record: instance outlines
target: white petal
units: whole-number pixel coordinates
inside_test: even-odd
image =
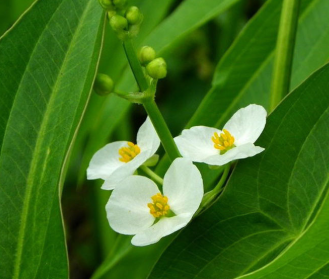
[[[150,227],[136,234],[132,239],[132,244],[136,246],[144,246],[152,244],[158,242],[161,238],[170,234],[186,226],[191,219],[193,215],[185,214],[168,218],[161,218],[157,223]]]
[[[149,117],[147,117],[146,121],[143,123],[139,130],[137,134],[137,144],[140,148],[142,152],[143,151],[149,150],[149,157],[150,157],[156,152],[159,147],[160,143],[160,140],[153,126]]]
[[[135,172],[137,168],[143,164],[150,156],[149,153],[151,152],[148,150],[144,151],[143,151],[130,161],[126,163],[122,163],[113,173],[106,178],[106,180],[102,186],[102,189],[109,190],[111,190],[115,188],[122,180],[131,175]]]
[[[127,141],[119,141],[108,144],[96,152],[93,156],[90,162],[89,166],[87,170],[87,179],[91,180],[94,179],[108,179],[113,172],[125,163],[124,163],[119,160],[120,154],[119,156],[118,150],[122,147],[127,145]]]
[[[224,129],[228,130],[235,138],[234,144],[237,146],[242,145],[248,143],[254,143],[258,138],[262,132],[265,126],[266,122],[266,117],[267,113],[265,109],[261,106],[253,104],[248,106],[237,111],[225,125]]]
[[[249,143],[233,148],[222,155],[213,156],[209,157],[204,162],[210,165],[217,165],[219,166],[227,164],[228,162],[249,157],[251,157],[263,151],[265,149],[260,147],[256,146],[251,143]]]
[[[177,158],[171,165],[168,170],[164,177],[164,181],[163,188],[164,195],[168,197],[168,203],[172,211],[177,215],[188,213],[188,214],[192,215],[195,213],[199,206],[203,197],[203,183],[201,175],[197,167],[193,165],[191,161],[185,158]]]
[[[131,235],[143,231],[152,225],[155,219],[151,214],[147,204],[153,201],[151,197],[159,192],[159,191],[155,183],[146,177],[138,176],[130,176],[122,181],[119,187],[115,188],[106,206],[107,216],[111,228],[118,233]]]
[[[221,133],[218,129],[202,126],[196,126],[189,129],[185,129],[180,136],[176,137],[175,141],[180,152],[182,156],[196,162],[204,162],[204,159],[210,156],[217,154],[218,150],[214,148],[214,144],[211,138],[215,132]]]

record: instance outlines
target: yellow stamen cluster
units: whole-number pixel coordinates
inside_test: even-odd
[[[140,149],[139,146],[134,144],[135,143],[129,142],[128,143],[128,147],[124,147],[120,148],[118,152],[121,157],[118,159],[122,162],[124,162],[126,163],[130,161],[134,158],[140,153]]]
[[[219,136],[217,132],[215,132],[213,137],[211,138],[214,143],[214,148],[220,150],[221,154],[222,154],[236,146],[234,144],[235,139],[234,138],[230,133],[230,132],[225,129],[223,129],[223,134],[222,132]]]
[[[153,203],[148,203],[147,205],[150,209],[150,214],[157,218],[163,216],[167,215],[168,211],[170,210],[170,206],[168,204],[168,198],[160,193],[157,194],[151,197],[153,201]]]

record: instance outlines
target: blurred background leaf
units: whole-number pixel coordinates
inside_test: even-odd
[[[329,151],[329,97],[327,90],[329,83],[329,65],[326,65],[309,78],[286,98],[269,117],[264,131],[256,144],[265,147],[265,151],[255,157],[239,161],[222,195],[216,204],[199,217],[182,232],[162,255],[149,278],[216,278],[220,276],[225,279],[234,278],[256,270],[267,264],[264,269],[242,278],[311,278],[322,278],[321,270],[329,261],[328,211]]]
[[[282,1],[270,0],[264,7],[250,22],[241,33],[233,45],[220,62],[217,67],[212,84],[214,84],[188,124],[188,127],[202,124],[213,127],[222,127],[234,112],[240,108],[252,103],[262,104],[267,109],[269,105],[271,80],[273,64],[273,59]],[[324,0],[305,0],[301,2],[298,30],[293,65],[291,88],[295,88],[313,72],[327,62],[329,57],[329,48],[325,48],[329,41],[329,25],[326,12],[329,8],[329,2]]]
[[[2,78],[0,84],[1,99],[0,106],[1,149],[0,166],[0,224],[1,236],[0,241],[1,257],[0,266],[1,278],[64,278],[68,276],[67,257],[59,199],[64,177],[66,157],[89,97],[100,53],[103,25],[103,12],[96,1],[82,0],[74,2],[66,0],[49,1],[39,0],[15,25],[0,41],[0,74]]]

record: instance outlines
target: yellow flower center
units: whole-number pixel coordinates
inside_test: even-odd
[[[148,203],[147,205],[150,209],[150,214],[157,218],[163,216],[167,215],[168,211],[170,210],[170,206],[168,204],[168,198],[160,193],[159,193],[151,197],[152,201],[153,199],[153,203]]]
[[[118,152],[121,157],[118,159],[122,162],[124,162],[126,163],[130,161],[134,158],[140,153],[140,149],[139,146],[134,144],[135,143],[129,142],[128,143],[128,147],[124,147],[120,148]]]
[[[223,154],[234,147],[235,147],[234,143],[235,139],[234,138],[230,133],[230,132],[225,129],[223,129],[223,134],[222,132],[219,136],[217,132],[215,132],[213,137],[211,138],[214,144],[214,148],[220,150],[220,153]]]

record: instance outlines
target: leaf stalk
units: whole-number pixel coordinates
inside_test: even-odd
[[[291,76],[293,57],[297,28],[300,0],[284,0],[282,8],[280,23],[277,41],[273,72],[273,76],[271,90],[270,111],[274,110],[283,97],[288,94],[290,87]]]

